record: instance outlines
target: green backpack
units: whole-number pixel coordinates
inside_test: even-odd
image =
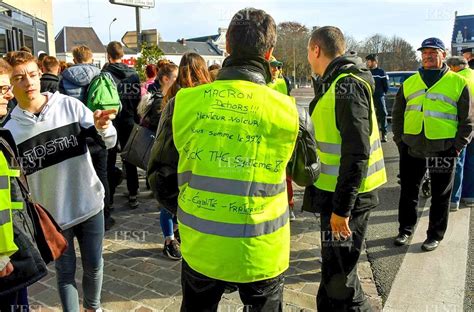
[[[87,93],[87,107],[91,109],[93,112],[98,109],[102,110],[115,109],[119,112],[121,108],[121,103],[119,95],[116,84],[111,74],[107,72],[102,72],[92,80],[89,86]]]

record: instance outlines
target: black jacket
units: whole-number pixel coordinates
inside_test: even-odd
[[[467,85],[462,92],[457,103],[458,115],[458,130],[454,139],[449,139],[431,140],[426,138],[424,131],[417,135],[403,134],[404,122],[404,115],[406,107],[406,100],[404,96],[403,84],[397,93],[392,113],[392,130],[394,135],[393,139],[399,146],[402,142],[409,147],[409,152],[411,156],[421,158],[435,156],[440,152],[451,150],[454,156],[457,153],[453,150],[461,151],[470,141],[474,123],[474,117],[471,103],[474,98],[470,93]],[[419,69],[420,75],[428,88],[435,84],[449,69],[445,64],[440,70],[427,70]]]
[[[117,122],[126,124],[131,127],[135,123],[139,123],[139,118],[137,112],[137,107],[140,101],[141,95],[141,89],[139,77],[135,69],[129,67],[123,63],[111,63],[102,70],[111,73],[116,83],[122,105],[122,109],[117,118]]]
[[[158,90],[154,93],[153,93],[150,99],[151,103],[147,109],[140,123],[140,125],[149,129],[156,133],[160,119],[161,115],[161,106],[163,98],[164,97],[161,91],[162,90]]]
[[[172,129],[172,120],[175,103],[173,98],[168,103],[162,113],[157,133],[157,137],[152,149],[148,166],[147,176],[152,190],[156,198],[164,208],[175,214],[177,210],[177,200],[179,194],[177,176],[177,170],[179,155],[174,144]],[[263,59],[259,58],[250,59],[235,59],[228,57],[225,61],[222,68],[217,76],[217,80],[243,80],[266,85],[271,79],[271,75],[269,63]],[[311,119],[305,109],[299,110],[300,116],[300,134],[298,140],[302,137],[306,140],[305,144],[308,155],[307,159],[312,160],[317,159]],[[302,166],[294,166],[307,171],[308,175],[314,177],[310,183],[314,183],[318,175],[319,163]],[[301,134],[303,128],[308,134]]]
[[[40,79],[40,83],[41,87],[40,91],[43,92],[49,92],[54,93],[58,91],[59,83],[59,77],[56,75],[51,74],[47,73],[44,73]]]
[[[374,97],[378,97],[382,96],[386,93],[388,92],[388,77],[383,69],[376,67],[378,68],[370,69],[371,73],[375,82]]]
[[[33,227],[25,209],[21,210],[12,210],[14,237],[14,241],[18,248],[18,251],[10,257],[10,261],[14,267],[14,271],[7,277],[0,278],[0,295],[6,295],[12,293],[29,286],[47,275],[47,268],[36,247],[33,243],[34,240],[32,236]],[[0,143],[0,150],[4,155],[8,163],[12,165],[10,150],[14,152],[16,157],[18,157],[15,142],[9,130],[0,127],[0,138],[6,141],[9,148]],[[11,192],[12,200],[17,201],[22,201],[23,199],[19,186],[15,180],[11,180]]]
[[[336,101],[335,105],[336,119],[336,124],[342,139],[340,167],[335,193],[327,192],[326,196],[332,197],[333,212],[340,216],[348,217],[353,208],[357,198],[361,196],[377,197],[367,193],[359,195],[358,190],[362,181],[362,176],[367,167],[370,154],[370,134],[374,125],[371,122],[371,109],[370,102],[374,85],[374,81],[370,72],[360,58],[353,54],[338,57],[329,64],[323,76],[315,82],[315,97],[310,104],[310,113],[311,115],[319,100],[328,90],[333,81],[342,73],[351,73],[363,79],[371,86],[372,90],[368,90],[364,83],[350,76],[340,79],[336,84]],[[317,190],[314,186],[306,187],[303,205],[303,209],[309,211],[321,211],[320,202],[315,195]]]

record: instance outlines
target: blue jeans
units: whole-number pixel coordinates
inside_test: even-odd
[[[58,288],[63,310],[69,312],[79,312],[79,297],[75,280],[76,262],[76,257],[74,245],[74,237],[78,239],[83,269],[83,275],[82,284],[84,296],[83,301],[84,308],[89,309],[100,309],[100,295],[102,286],[103,274],[103,266],[102,249],[104,233],[104,218],[103,213],[101,210],[98,214],[75,226],[64,231],[63,234],[68,242],[68,247],[66,251],[55,263]]]
[[[463,187],[464,170],[464,166],[466,153],[466,149],[463,149],[457,159],[456,167],[453,190],[451,196],[451,203],[459,204]]]
[[[161,209],[160,216],[160,223],[164,237],[167,238],[167,237],[172,238],[174,237],[174,224],[177,224],[177,217],[172,215],[169,211],[165,209]]]
[[[474,142],[467,145],[465,154],[464,168],[462,188],[462,194],[461,198],[469,202],[474,202]]]

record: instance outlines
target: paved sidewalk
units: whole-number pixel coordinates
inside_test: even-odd
[[[106,234],[104,245],[104,276],[102,302],[104,311],[179,311],[181,299],[180,274],[180,261],[169,260],[162,254],[163,242],[159,220],[158,206],[149,191],[143,191],[139,196],[140,206],[135,210],[130,210],[125,195],[125,182],[116,191],[114,216],[117,224]],[[284,311],[315,311],[315,297],[319,286],[321,267],[319,262],[320,252],[319,222],[313,214],[299,212],[302,194],[301,189],[296,189],[297,220],[291,223],[291,263],[286,275],[284,296],[285,306]],[[56,288],[56,280],[53,265],[49,265],[50,274],[29,288],[32,308],[37,311],[60,311],[60,303]],[[377,293],[369,263],[364,255],[359,266],[359,273],[364,289],[370,300],[375,311],[381,311],[381,299]],[[226,294],[220,304],[219,311],[242,311],[242,305],[237,293]],[[81,289],[82,269],[78,258],[78,270],[76,278],[78,289]],[[143,178],[140,185],[145,190]]]

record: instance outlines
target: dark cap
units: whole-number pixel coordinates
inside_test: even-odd
[[[377,62],[378,60],[378,56],[375,54],[370,54],[365,57],[366,60],[375,61]]]
[[[470,47],[469,48],[465,48],[461,50],[461,53],[467,53],[471,52],[469,53],[474,53],[474,48]]]
[[[433,37],[431,38],[425,39],[422,43],[420,48],[416,49],[419,51],[420,51],[425,48],[429,48],[440,49],[444,51],[446,50],[445,47],[444,43],[440,39]]]
[[[280,61],[279,61],[272,55],[269,61],[270,65],[273,67],[280,67],[284,64]]]
[[[454,56],[452,57],[451,57],[446,60],[446,64],[449,66],[454,66],[467,65],[468,63],[466,59],[464,57],[460,56]]]

